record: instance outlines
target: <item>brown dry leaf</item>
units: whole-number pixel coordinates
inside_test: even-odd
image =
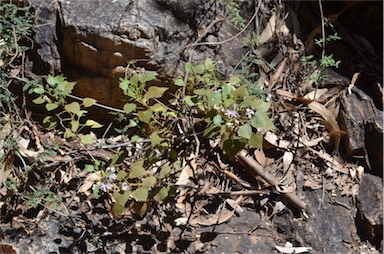
[[[286,151],[285,153],[284,151],[283,160],[283,171],[286,172],[291,164],[293,160],[293,153],[288,151]]]
[[[285,57],[283,61],[280,62],[280,63],[273,74],[271,75],[270,80],[270,86],[274,86],[279,80],[281,77],[283,72],[284,72],[288,59],[288,57]]]
[[[320,89],[314,90],[306,94],[303,98],[305,98],[311,100],[315,100],[317,99],[326,93],[329,90],[326,88],[322,88],[324,89]],[[316,97],[315,99],[315,95],[316,93]]]
[[[237,199],[239,200],[234,200],[229,198],[224,201],[232,208],[232,209],[236,211],[237,214],[239,214],[243,212],[245,210],[238,204],[241,202],[242,198],[241,196]]]
[[[313,190],[319,189],[323,187],[322,186],[321,183],[312,181],[310,180],[306,180],[303,185],[304,187],[308,187],[312,189]]]
[[[315,101],[312,102],[308,104],[308,106],[310,109],[317,113],[321,115],[328,124],[329,132],[338,131],[340,131],[340,128],[333,114],[323,105]]]
[[[320,152],[313,149],[309,147],[307,147],[307,149],[319,156],[321,158],[329,163],[331,168],[335,169],[336,170],[345,174],[349,174],[349,169],[343,165],[338,161],[338,158],[333,157],[329,154],[323,151],[323,150]]]
[[[88,175],[84,181],[83,185],[79,188],[78,192],[83,193],[87,192],[93,185],[96,182],[101,180],[102,178],[102,176],[98,173],[92,173]]]
[[[256,149],[254,152],[254,153],[256,160],[260,165],[265,166],[267,160],[263,150],[261,149]]]
[[[34,161],[36,157],[37,157],[39,153],[35,151],[29,150],[27,148],[29,144],[30,140],[23,138],[21,138],[17,143],[20,150],[22,156],[32,160]]]
[[[201,225],[202,226],[209,226],[216,225],[224,223],[228,221],[234,216],[235,212],[235,210],[230,211],[230,210],[225,209],[216,214],[202,215],[198,215],[198,216],[190,220],[190,224],[193,226]]]
[[[305,146],[310,147],[318,145],[320,142],[324,140],[324,137],[320,137],[318,138],[306,141],[301,142],[305,145]]]
[[[276,26],[276,13],[274,13],[269,20],[268,23],[262,32],[260,36],[260,45],[265,43],[266,42],[272,37],[275,32]]]
[[[182,186],[187,186],[190,181],[190,177],[194,176],[193,175],[193,171],[191,167],[196,167],[196,163],[195,160],[191,160],[188,164],[184,159],[183,164],[184,166],[175,185]]]

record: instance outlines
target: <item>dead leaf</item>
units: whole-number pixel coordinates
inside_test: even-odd
[[[293,160],[293,153],[288,151],[286,151],[285,153],[284,151],[283,160],[283,168],[284,172],[286,172],[291,164]]]
[[[224,223],[228,221],[232,218],[235,213],[235,210],[230,211],[230,210],[225,209],[216,214],[203,215],[199,215],[196,217],[190,220],[190,224],[193,226],[201,225],[202,226],[209,226],[216,225]]]
[[[188,164],[184,159],[184,166],[175,185],[180,186],[187,186],[190,181],[190,177],[194,176],[193,175],[193,171],[190,165],[195,165],[196,167],[196,162],[193,161],[195,160],[191,160]]]
[[[83,193],[84,193],[90,189],[93,185],[96,182],[101,180],[102,179],[102,175],[101,177],[100,173],[92,173],[88,175],[84,181],[83,185],[79,188],[78,192]]]
[[[266,160],[267,160],[263,150],[261,149],[256,149],[254,152],[255,157],[257,162],[259,162],[260,165],[265,166],[266,164]]]

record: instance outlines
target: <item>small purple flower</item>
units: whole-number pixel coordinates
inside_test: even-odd
[[[114,173],[112,173],[112,174],[108,176],[108,182],[111,182],[117,178],[117,175]]]
[[[126,191],[129,187],[128,183],[124,182],[123,182],[121,187],[122,189],[122,190]]]
[[[248,108],[247,107],[245,114],[249,119],[251,119],[255,113],[252,109]]]
[[[227,117],[231,118],[234,117],[232,118],[237,118],[239,117],[239,113],[236,111],[232,111],[228,109],[224,111],[224,113]]]
[[[114,186],[110,183],[106,183],[106,184],[102,182],[99,182],[93,186],[92,189],[95,189],[97,187],[104,192],[108,192],[107,191],[112,189],[113,187]]]

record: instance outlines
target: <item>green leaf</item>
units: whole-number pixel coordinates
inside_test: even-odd
[[[39,94],[39,95],[44,94],[45,90],[44,87],[39,86],[39,87],[34,88],[33,91],[34,93]]]
[[[192,98],[195,98],[193,97],[192,97],[188,95],[188,96],[185,97],[184,100],[187,105],[191,107],[195,106],[195,104],[192,100]]]
[[[103,125],[93,120],[89,119],[90,120],[87,120],[85,124],[86,126],[90,126],[92,128],[101,128]]]
[[[98,101],[92,98],[85,98],[84,97],[82,105],[83,103],[84,107],[89,107],[94,105],[94,104]]]
[[[58,119],[56,117],[52,116],[46,116],[43,120],[43,125],[45,129],[50,130],[51,130],[56,127],[58,123]]]
[[[137,135],[133,135],[131,138],[131,142],[134,143],[141,139],[141,137]]]
[[[233,95],[238,98],[242,98],[249,95],[248,91],[246,86],[242,85],[232,92]]]
[[[203,134],[204,136],[205,137],[209,139],[214,137],[218,135],[220,132],[220,127],[217,126],[213,124],[211,124],[208,126],[209,127],[205,129]]]
[[[147,188],[151,188],[154,187],[157,181],[156,177],[154,176],[150,176],[148,177],[147,177],[143,179],[142,180],[142,186]]]
[[[46,102],[46,100],[42,97],[41,96],[37,98],[32,101],[33,103],[38,104],[42,104]]]
[[[153,113],[154,112],[150,109],[148,109],[144,111],[140,111],[139,110],[138,115],[139,120],[145,123],[149,124],[150,121]]]
[[[89,172],[93,172],[95,169],[94,165],[89,164],[85,164],[84,167],[85,171]]]
[[[72,82],[64,81],[59,83],[58,82],[57,89],[62,92],[60,93],[63,95],[67,95],[71,94],[73,89],[76,84],[76,82]]]
[[[222,150],[228,155],[231,156],[235,156],[240,150],[244,148],[245,144],[245,143],[240,140],[234,139],[227,139],[223,144]]]
[[[85,134],[87,135],[83,135],[81,138],[81,142],[84,144],[92,144],[93,142],[92,135],[90,134]]]
[[[228,82],[229,84],[234,85],[240,82],[241,80],[239,77],[235,76],[231,76]]]
[[[167,111],[167,108],[161,104],[159,103],[157,103],[153,105],[149,108],[154,112],[163,112]]]
[[[62,75],[54,76],[49,75],[47,79],[47,83],[53,87],[58,84],[64,82],[64,77]]]
[[[248,139],[248,143],[251,147],[256,148],[262,148],[263,146],[263,139],[262,135],[261,135],[258,133],[252,133],[252,134],[249,140]]]
[[[239,127],[237,132],[239,136],[247,139],[250,139],[252,134],[252,128],[250,124],[247,124],[243,125]]]
[[[143,166],[144,161],[141,159],[142,160],[137,160],[137,161],[131,164],[131,172],[129,173],[128,178],[133,179],[131,178],[136,178],[144,176],[147,173]]]
[[[232,93],[233,90],[235,90],[235,87],[226,83],[225,82],[222,86],[223,94],[227,96]]]
[[[80,112],[80,104],[77,102],[73,102],[69,104],[67,104],[64,106],[65,110],[72,113],[77,114]]]
[[[261,128],[266,131],[270,130],[274,128],[274,124],[265,112],[257,111],[251,121],[251,125],[256,128]]]
[[[168,163],[166,164],[165,164],[162,166],[160,171],[159,174],[158,178],[161,179],[162,179],[168,176],[171,171],[171,168]]]
[[[179,77],[180,78],[176,78],[174,82],[175,85],[177,86],[181,86],[181,87],[185,86],[185,84],[184,79]]]
[[[169,89],[170,88],[164,87],[150,86],[152,87],[149,87],[147,92],[144,96],[145,99],[160,98],[162,97],[165,91]]]
[[[135,105],[137,104],[130,103],[126,103],[123,108],[124,112],[127,114],[129,114],[135,110],[137,106]]]
[[[136,127],[138,125],[136,121],[132,119],[130,119],[129,122],[129,127]],[[134,142],[136,141],[132,141],[132,139],[131,138],[131,141]]]
[[[71,127],[71,131],[74,133],[76,133],[78,129],[80,124],[79,121],[74,120],[70,122]]]
[[[113,166],[112,165],[123,163],[121,162],[124,160],[125,156],[124,152],[120,151],[121,152],[117,152],[111,159],[110,158],[109,165]]]
[[[259,99],[255,99],[251,104],[251,108],[257,111],[266,112],[268,111],[271,105],[271,103],[263,101],[264,100]]]
[[[131,193],[131,197],[137,201],[139,202],[143,202],[147,201],[148,197],[148,188],[144,187],[140,187]]]
[[[214,116],[213,121],[214,125],[219,126],[221,126],[222,120],[222,116],[220,114],[216,114],[218,115]]]
[[[112,203],[111,212],[114,218],[118,218],[124,213],[125,209],[125,207],[120,204],[116,202],[114,203]]]
[[[119,191],[115,191],[113,194],[114,200],[115,198],[116,203],[120,204],[121,206],[125,206],[126,202],[129,200],[130,196],[130,192],[129,190],[125,190],[127,191],[123,191],[125,192],[121,194]]]
[[[161,143],[161,139],[158,134],[156,130],[155,132],[151,133],[151,135],[149,137],[151,141],[152,146],[156,146],[160,144]]]
[[[195,74],[201,75],[199,74],[203,74],[205,70],[205,66],[203,64],[199,64],[195,66],[194,65],[194,69],[193,67]]]
[[[210,91],[206,89],[197,89],[193,91],[196,95],[207,95]]]
[[[140,82],[144,84],[149,81],[154,80],[157,74],[154,72],[148,72],[144,74],[141,74],[141,77],[139,79]]]
[[[59,105],[55,103],[47,103],[45,106],[48,111],[51,111],[57,108]]]
[[[193,69],[193,65],[189,62],[188,61],[185,65],[185,71],[188,73],[192,73]]]
[[[206,59],[204,65],[206,70],[208,71],[212,71],[211,72],[215,70],[215,65],[214,61],[211,60],[213,59],[207,58]]]
[[[66,128],[65,132],[64,133],[64,138],[67,139],[74,137],[76,135],[70,130],[72,129]]]
[[[163,186],[154,197],[154,201],[155,200],[159,202],[162,202],[163,201],[168,197],[170,188],[169,186]]]
[[[124,94],[127,95],[126,92],[128,88],[130,83],[129,80],[121,78],[120,77],[119,84],[119,88],[123,90]]]
[[[116,180],[120,181],[124,179],[127,175],[128,173],[122,170],[121,170],[119,171],[118,172],[116,178]]]

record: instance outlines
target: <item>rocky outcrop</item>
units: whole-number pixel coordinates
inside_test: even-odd
[[[45,39],[50,41],[38,40],[39,49],[37,53],[51,72],[59,73],[63,72],[67,77],[78,82],[74,92],[80,96],[95,97],[99,102],[112,106],[118,107],[122,106],[122,93],[118,86],[118,78],[124,76],[128,61],[136,60],[136,66],[159,73],[157,83],[168,86],[172,77],[183,74],[184,63],[189,60],[189,54],[193,55],[192,61],[202,62],[206,57],[214,58],[218,63],[220,71],[225,72],[240,60],[242,48],[241,36],[221,45],[211,46],[201,46],[194,50],[186,46],[192,44],[204,31],[218,14],[220,10],[217,1],[176,1],[144,0],[138,1],[116,0],[112,1],[96,0],[64,0],[57,3],[45,4],[40,0],[29,0],[30,4],[38,9],[36,27],[47,26],[49,37]],[[214,41],[227,39],[239,31],[226,22],[220,22],[205,35]],[[46,30],[41,29],[35,29],[37,39]],[[46,15],[42,8],[48,12],[49,19],[39,18]],[[55,23],[56,13],[60,13],[57,19],[57,27],[51,26]],[[50,60],[48,52],[55,52]],[[60,52],[60,61],[58,61],[56,52]]]

